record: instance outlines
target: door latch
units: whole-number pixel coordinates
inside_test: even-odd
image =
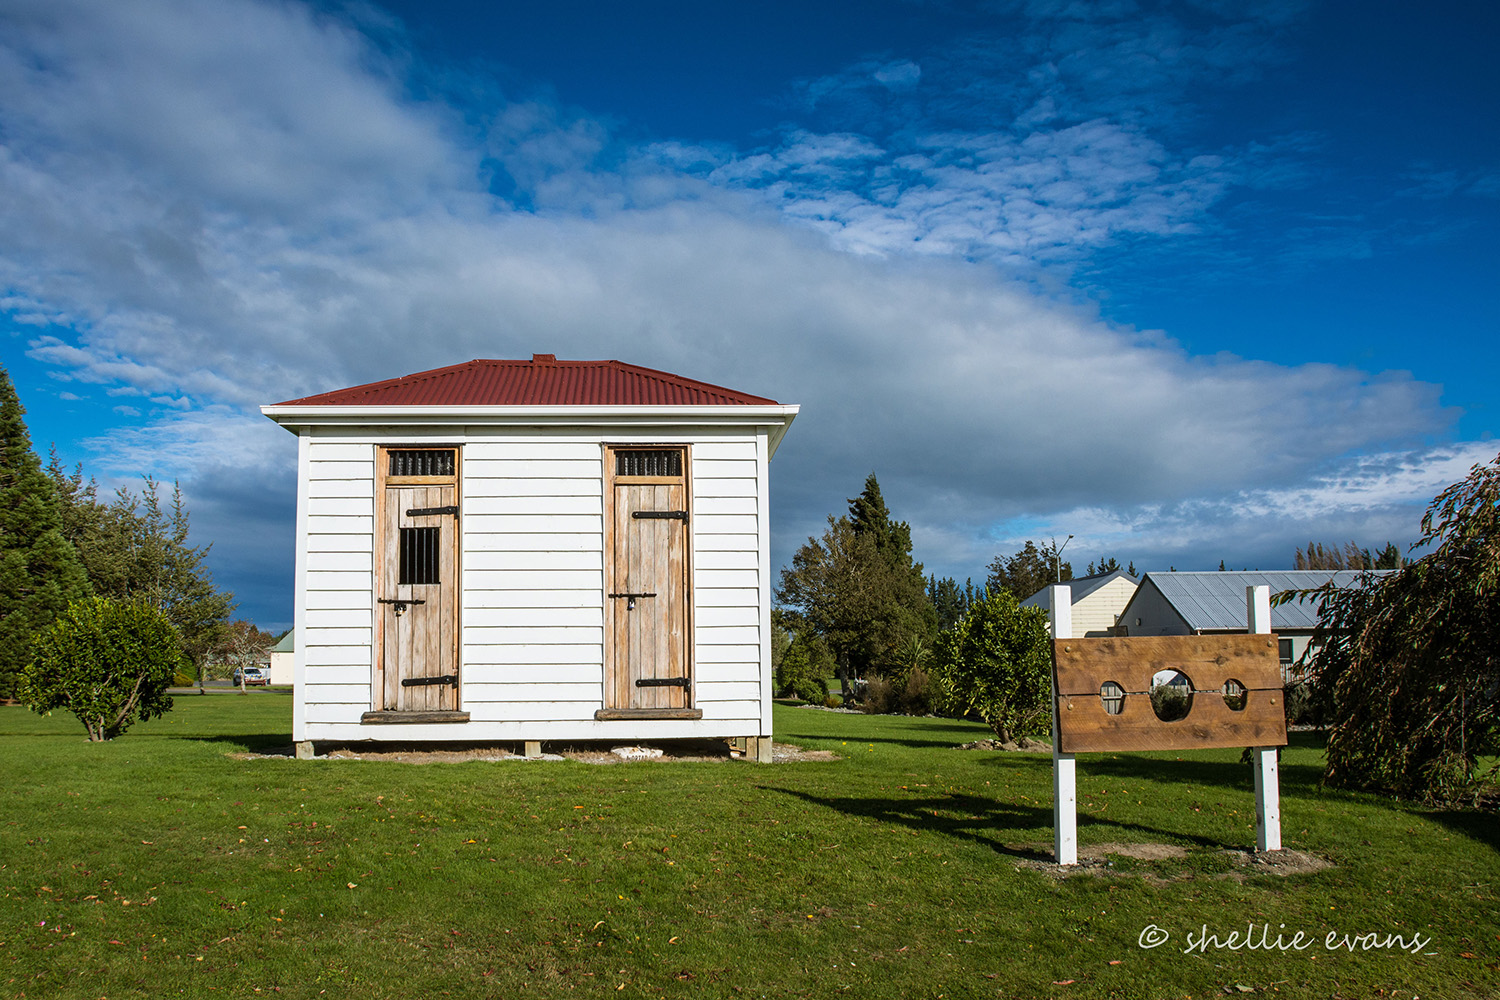
[[[688,513],[684,510],[667,511],[647,510],[641,510],[631,512],[632,519],[665,519],[687,521]]]
[[[656,593],[634,593],[620,592],[607,595],[611,598],[622,598],[627,599],[627,611],[631,611],[635,609],[635,602],[637,598],[653,598],[657,596]]]
[[[392,605],[397,616],[404,614],[409,605],[418,605],[426,603],[425,599],[378,599],[378,603]]]

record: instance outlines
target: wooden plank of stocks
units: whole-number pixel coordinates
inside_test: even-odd
[[[1269,747],[1287,744],[1277,637],[1273,634],[1053,639],[1053,658],[1060,751],[1067,753],[1107,751],[1169,750],[1221,747]],[[1194,693],[1189,714],[1180,720],[1165,722],[1157,718],[1149,697],[1152,677],[1161,670],[1180,670],[1189,680]],[[1100,687],[1111,680],[1126,692],[1120,714],[1107,714]],[[1227,681],[1235,680],[1246,690],[1243,710],[1231,709],[1221,693]]]

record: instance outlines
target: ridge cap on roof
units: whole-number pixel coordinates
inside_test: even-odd
[[[323,391],[273,404],[277,406],[307,405],[312,406],[361,405],[353,400],[392,390],[463,375],[479,369],[542,369],[563,368],[608,370],[661,384],[673,389],[731,398],[728,402],[702,401],[702,405],[780,405],[773,399],[682,375],[614,359],[559,359],[553,354],[535,354],[529,359],[477,358],[381,380]],[[563,405],[689,405],[693,404],[649,403],[575,403]],[[386,401],[385,405],[411,405]],[[454,405],[487,405],[471,403]]]

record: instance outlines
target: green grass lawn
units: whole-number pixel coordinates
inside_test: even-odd
[[[475,996],[874,997],[1201,997],[1253,991],[1298,997],[1493,997],[1500,994],[1500,915],[1496,886],[1500,823],[1494,815],[1422,811],[1371,796],[1319,790],[1319,746],[1300,735],[1282,759],[1284,843],[1334,863],[1322,872],[1230,879],[1223,849],[1254,845],[1251,774],[1236,751],[1079,757],[1080,843],[1180,845],[1186,856],[1153,862],[1120,855],[1114,868],[1060,879],[1033,866],[1051,844],[1050,757],[951,749],[986,732],[954,720],[854,716],[778,706],[776,739],[842,754],[837,762],[784,764],[507,762],[413,765],[387,762],[232,758],[229,754],[290,744],[291,696],[281,691],[178,697],[176,711],[109,744],[88,744],[74,719],[0,708],[0,758],[5,764],[0,839],[0,997],[234,996],[343,997]],[[1326,934],[1422,935],[1421,951],[1328,949]],[[1229,948],[1226,938],[1250,925],[1313,942],[1302,950]],[[1219,941],[1189,950],[1205,926]],[[1166,943],[1146,949],[1141,938],[1166,933]]]

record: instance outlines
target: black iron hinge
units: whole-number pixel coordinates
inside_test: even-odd
[[[401,680],[402,687],[445,685],[458,686],[458,676],[450,674],[438,676],[407,678]]]
[[[635,511],[630,515],[634,519],[663,519],[680,520],[684,522],[688,521],[688,513],[684,510],[676,511]]]

